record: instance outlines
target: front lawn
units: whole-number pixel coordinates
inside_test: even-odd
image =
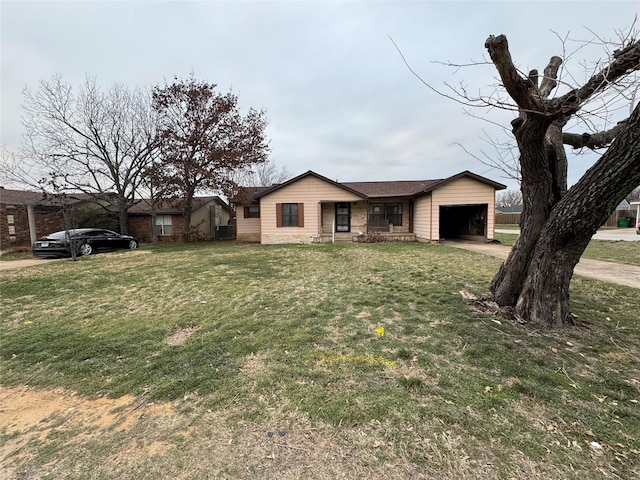
[[[111,402],[100,422],[66,404],[36,424],[2,422],[1,461],[16,478],[276,478],[635,478],[640,472],[640,341],[637,290],[576,277],[572,284],[572,309],[590,328],[546,332],[534,326],[513,324],[474,311],[459,292],[483,295],[501,260],[441,245],[396,243],[384,244],[269,246],[224,244],[176,245],[103,255],[3,272],[0,283],[3,302],[0,310],[2,409],[19,397],[40,395],[41,404],[75,396],[96,406]]]
[[[591,259],[633,265],[640,265],[640,242],[626,241],[592,240],[584,251],[583,257]],[[518,236],[517,232],[513,234],[505,233],[496,233],[494,238],[507,246],[513,246]]]

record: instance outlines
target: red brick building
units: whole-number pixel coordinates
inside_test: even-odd
[[[58,197],[40,192],[7,189],[0,186],[0,251],[8,251],[30,247],[35,239],[48,234],[65,229],[62,204]],[[228,229],[234,212],[225,201],[217,196],[194,198],[192,218],[192,240],[209,240],[221,238],[220,232],[224,229]],[[155,226],[160,242],[174,242],[182,240],[185,229],[184,224],[185,219],[180,209],[165,201],[156,208]],[[151,242],[153,237],[153,226],[150,200],[141,200],[129,209],[128,224],[129,233],[137,238],[141,243]],[[74,205],[88,203],[92,203],[90,199],[79,195],[74,201]]]
[[[233,217],[233,210],[224,200],[217,196],[195,197],[192,204],[191,226],[192,240],[201,241],[206,241],[218,238],[219,230],[228,227]],[[156,216],[155,225],[159,242],[174,242],[182,240],[185,229],[185,218],[178,204],[168,201],[162,201],[156,207]],[[142,242],[148,242],[152,240],[154,226],[152,222],[151,203],[148,199],[143,199],[129,209],[128,221],[129,233],[137,238]]]
[[[6,251],[17,248],[30,247],[35,238],[64,228],[62,208],[55,200],[48,198],[40,192],[13,190],[0,187],[0,251]]]

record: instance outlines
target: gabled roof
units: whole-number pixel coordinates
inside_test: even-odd
[[[161,200],[156,205],[156,213],[161,215],[182,214],[182,208],[181,199],[177,199],[173,200]],[[196,197],[193,199],[192,210],[194,211],[211,202],[215,202],[219,204],[228,211],[232,211],[230,207],[223,199],[218,196],[205,196],[203,197]],[[152,211],[151,203],[151,199],[141,199],[128,210],[128,213],[134,215],[150,215]]]
[[[256,200],[275,191],[288,185],[296,182],[306,177],[312,176],[319,179],[324,181],[358,196],[362,197],[366,197],[366,195],[343,184],[339,183],[321,175],[320,175],[310,170],[283,183],[275,185],[267,189],[254,197]]]
[[[337,182],[311,171],[306,172],[283,183],[267,187],[242,187],[242,192],[249,201],[242,201],[243,197],[237,195],[231,200],[238,204],[249,204],[257,201],[262,197],[307,177],[312,176],[361,197],[370,199],[396,197],[415,197],[429,193],[436,189],[460,178],[467,177],[493,187],[498,190],[505,189],[505,185],[499,183],[473,173],[468,170],[444,179],[428,180],[396,181],[361,182]]]
[[[464,177],[468,177],[481,183],[483,183],[493,187],[497,190],[507,189],[506,185],[499,183],[466,170],[450,177],[437,181],[433,184],[429,186],[429,188],[420,193],[428,193],[434,190],[451,182],[459,179]]]

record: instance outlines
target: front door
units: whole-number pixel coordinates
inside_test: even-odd
[[[342,202],[340,203],[336,203],[336,215],[335,213],[336,221],[336,232],[350,232],[350,203]]]

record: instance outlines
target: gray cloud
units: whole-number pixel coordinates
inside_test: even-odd
[[[132,87],[155,84],[194,73],[197,78],[217,84],[222,91],[231,89],[238,94],[241,108],[265,108],[270,123],[268,129],[275,162],[298,174],[310,169],[341,181],[366,180],[440,178],[468,169],[500,180],[500,172],[490,171],[453,144],[458,141],[476,153],[487,148],[479,138],[483,129],[498,132],[491,125],[464,115],[461,105],[432,93],[409,73],[388,36],[394,39],[413,68],[434,86],[464,81],[475,94],[495,82],[496,74],[492,66],[453,70],[432,61],[467,62],[484,58],[483,44],[488,34],[507,34],[514,58],[523,71],[543,68],[551,55],[562,54],[560,42],[552,31],[582,39],[594,37],[583,26],[607,37],[628,26],[638,11],[637,2],[133,2],[2,2],[1,20],[2,76],[1,143],[17,149],[21,138],[21,92],[24,86],[36,89],[38,81],[59,72],[65,80],[80,84],[86,75],[95,76],[104,88],[117,81]],[[573,162],[570,178],[574,181],[590,163],[587,159]],[[601,54],[595,47],[577,53],[575,58],[598,58]],[[496,118],[508,124],[509,115],[500,112]]]

